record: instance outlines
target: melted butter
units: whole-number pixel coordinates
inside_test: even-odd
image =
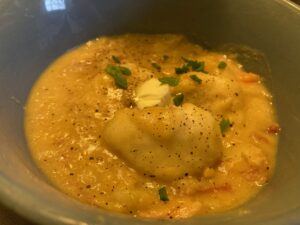
[[[146,81],[139,86],[136,91],[136,96],[134,99],[138,108],[141,109],[154,106],[165,106],[169,104],[171,98],[170,89],[168,85],[162,85],[160,81],[157,79],[152,78],[152,79]]]

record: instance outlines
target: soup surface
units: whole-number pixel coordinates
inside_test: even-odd
[[[102,37],[87,43],[57,59],[42,75],[33,88],[26,109],[25,125],[27,138],[32,154],[38,165],[55,186],[70,196],[90,205],[114,211],[150,218],[184,218],[199,214],[206,214],[224,211],[240,205],[250,199],[268,182],[274,168],[275,160],[278,128],[272,104],[272,97],[263,85],[259,76],[243,70],[242,66],[231,57],[223,54],[207,51],[179,35],[149,35],[129,34],[115,37]]]

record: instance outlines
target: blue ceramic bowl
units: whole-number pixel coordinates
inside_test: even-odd
[[[111,1],[97,0],[0,0],[0,7],[0,198],[3,203],[29,219],[42,224],[105,224],[109,225],[166,224],[193,224],[211,225],[215,224],[232,225],[250,224],[277,225],[293,225],[300,224],[300,103],[300,8],[287,0],[253,0],[249,1],[235,0],[178,0],[174,1],[164,0],[117,0]],[[100,35],[118,34],[127,32],[150,33],[184,33],[198,43],[213,47],[229,43],[245,45],[259,50],[265,54],[271,69],[271,76],[266,76],[266,82],[274,95],[279,119],[282,129],[280,138],[277,167],[275,175],[271,181],[255,199],[237,209],[216,215],[198,217],[177,221],[163,221],[139,219],[124,215],[115,214],[87,206],[67,197],[52,187],[36,167],[30,156],[24,136],[23,126],[24,106],[31,87],[42,71],[56,58],[71,48]]]

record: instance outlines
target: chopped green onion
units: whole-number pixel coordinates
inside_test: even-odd
[[[182,105],[184,99],[184,95],[181,93],[177,94],[173,99],[173,102],[175,106],[179,106]]]
[[[201,62],[198,67],[194,67],[194,69],[193,70],[198,72],[202,72],[206,73],[206,71],[204,69],[204,62]]]
[[[114,61],[116,63],[120,64],[121,62],[119,57],[113,55],[112,58]]]
[[[119,67],[117,66],[108,65],[105,70],[106,72],[107,73],[112,76],[117,75],[115,74],[120,74],[121,73]]]
[[[127,83],[127,79],[124,77],[120,75],[116,75],[112,76],[114,79],[115,83],[119,88],[123,89],[127,89],[128,85]]]
[[[219,124],[222,135],[223,134],[229,129],[232,125],[231,121],[229,119],[225,119],[223,118],[220,122]]]
[[[162,201],[169,201],[168,195],[167,192],[166,187],[161,187],[159,190],[159,194],[161,202]]]
[[[116,86],[123,89],[127,89],[127,80],[126,78],[121,75],[124,74],[123,68],[127,69],[128,68],[123,67],[114,66],[110,65],[108,65],[105,71],[114,79]],[[127,71],[126,71],[127,74],[129,72]],[[130,72],[129,68],[128,70]]]
[[[131,75],[131,73],[130,69],[129,69],[125,67],[119,66],[121,67],[119,67],[122,74],[125,75]]]
[[[153,63],[151,64],[153,68],[154,67],[159,73],[161,70],[161,66],[160,65],[156,63]]]
[[[205,68],[204,70],[205,62],[201,61],[197,61],[191,60],[184,58],[182,59],[186,62],[186,66],[190,67],[193,71],[202,72],[206,73]]]
[[[119,75],[123,74],[124,75],[131,75],[131,71],[127,68],[126,67],[118,66],[108,65],[106,68],[106,72],[110,75],[112,76],[117,74]]]
[[[193,74],[194,75],[190,75],[190,78],[197,83],[200,84],[202,83],[202,81],[197,75]]]
[[[162,84],[167,84],[174,87],[178,85],[180,80],[180,78],[178,77],[162,77],[158,79]]]
[[[190,70],[189,69],[187,65],[185,65],[181,67],[176,67],[175,70],[176,74],[181,74],[186,73]]]
[[[225,69],[227,65],[226,62],[222,61],[218,64],[218,68],[221,69]]]

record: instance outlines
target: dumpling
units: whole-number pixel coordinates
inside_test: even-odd
[[[144,109],[123,109],[117,112],[112,120],[106,126],[104,132],[104,139],[109,149],[115,152],[118,156],[122,158],[133,168],[147,176],[154,177],[164,180],[171,180],[179,178],[187,174],[197,176],[201,176],[203,171],[206,167],[213,167],[219,162],[222,152],[221,136],[218,123],[210,113],[192,104],[187,103],[180,107],[171,106],[169,107],[155,107]]]
[[[195,73],[189,73],[182,76],[180,84],[176,87],[171,90],[173,94],[179,93],[183,93],[185,97],[185,101],[189,102],[208,110],[214,115],[221,114],[227,114],[243,108],[243,94],[240,85],[234,80],[223,77],[220,77],[207,74],[199,73],[197,74],[202,81],[203,82],[199,85],[190,79],[190,75]]]

